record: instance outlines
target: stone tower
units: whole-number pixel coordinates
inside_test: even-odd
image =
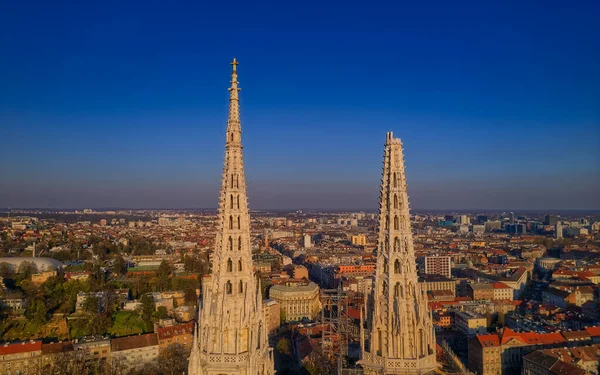
[[[398,374],[424,374],[437,368],[435,349],[435,337],[431,314],[428,309],[426,291],[418,282],[412,236],[403,155],[402,143],[389,132],[386,137],[381,188],[378,245],[375,283],[371,294],[367,300],[366,317],[369,340],[365,340],[365,333],[361,331],[362,357],[361,363],[367,375]]]
[[[242,153],[241,126],[239,111],[239,91],[237,77],[237,62],[235,58],[231,64],[233,68],[230,92],[229,114],[226,133],[225,159],[218,213],[219,222],[212,262],[212,276],[203,283],[203,296],[198,315],[198,322],[193,345],[189,360],[189,375],[270,375],[274,374],[273,353],[268,344],[267,330],[262,303],[260,284],[254,277],[252,262],[248,206]]]

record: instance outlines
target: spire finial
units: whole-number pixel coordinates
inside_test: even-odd
[[[229,98],[232,99],[237,99],[237,91],[241,91],[238,87],[237,74],[237,65],[239,64],[236,58],[233,58],[233,61],[229,64],[232,65],[232,75],[231,86],[228,90],[233,94],[235,91],[235,98],[233,95]]]

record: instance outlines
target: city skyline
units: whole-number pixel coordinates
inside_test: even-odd
[[[6,140],[0,149],[1,165],[0,207],[28,208],[170,208],[213,207],[218,191],[226,88],[218,78],[227,72],[223,66],[235,55],[244,65],[246,80],[243,119],[249,132],[245,138],[250,209],[376,209],[378,193],[372,182],[379,180],[381,153],[378,140],[389,130],[404,139],[412,208],[437,209],[600,209],[600,148],[597,93],[599,56],[592,15],[597,4],[580,4],[569,9],[550,5],[542,9],[528,5],[511,5],[456,6],[431,10],[412,5],[390,5],[389,13],[376,9],[321,7],[322,15],[302,14],[315,27],[301,34],[275,16],[298,9],[268,9],[251,21],[221,9],[190,5],[186,13],[180,8],[102,7],[89,4],[65,8],[56,18],[46,17],[43,4],[28,13],[21,4],[8,5],[1,23],[9,58],[0,60],[0,77],[6,88],[0,95],[0,123]],[[228,20],[248,29],[245,34],[224,28]]]

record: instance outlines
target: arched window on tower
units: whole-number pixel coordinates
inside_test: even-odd
[[[398,198],[397,194],[394,194],[394,209],[398,209]]]
[[[382,293],[383,295],[387,295],[387,293],[388,287],[386,282],[384,281],[383,280],[382,287]]]
[[[398,216],[394,216],[394,230],[399,230],[399,218]]]
[[[234,207],[234,200],[233,195],[230,195],[230,208],[233,209]]]
[[[240,197],[241,196],[237,195],[237,209],[240,209]]]
[[[236,173],[236,188],[239,188],[239,177]]]
[[[397,177],[395,171],[393,174],[393,186],[394,188],[397,187]]]
[[[233,131],[230,136],[230,141],[233,142],[234,140],[234,136]]]
[[[238,225],[238,229],[241,229],[241,218],[239,215],[237,218]]]
[[[234,186],[234,176],[232,173],[231,178],[231,188],[235,187]]]
[[[400,274],[401,270],[400,263],[398,259],[396,259],[394,263],[394,273],[396,274]]]
[[[233,240],[231,236],[228,239],[229,246],[229,250],[232,251],[233,249]]]
[[[228,294],[232,294],[232,285],[231,281],[228,280],[225,286],[226,286],[226,293]]]
[[[400,241],[398,237],[394,237],[394,252],[398,252],[400,247]]]
[[[229,258],[227,262],[227,272],[232,272],[233,270],[233,264],[231,258]]]
[[[394,290],[394,295],[397,297],[401,296],[400,295],[400,284],[398,281],[395,285]]]
[[[229,219],[229,229],[233,229],[233,216],[230,216]]]
[[[240,235],[238,238],[238,250],[239,252],[242,248],[242,238]]]
[[[243,293],[243,282],[241,279],[239,282],[239,293]]]
[[[242,260],[240,260],[242,259],[238,260],[238,271],[242,271]]]
[[[383,272],[386,273],[388,272],[388,262],[386,258],[384,258],[383,263]]]

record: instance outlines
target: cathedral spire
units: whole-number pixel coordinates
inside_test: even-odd
[[[241,147],[241,125],[239,107],[239,91],[242,89],[238,87],[237,65],[239,64],[235,57],[231,63],[232,67],[232,72],[231,85],[229,89],[230,95],[230,99],[229,114],[227,128],[227,146],[234,144]]]
[[[417,278],[415,258],[404,164],[402,142],[389,132],[386,136],[381,187],[379,218],[379,231],[375,285],[370,296],[366,319],[370,333],[369,342],[364,344],[361,363],[367,374],[423,374],[436,368],[435,349],[435,338],[431,316],[422,314],[427,308],[427,297]]]
[[[198,331],[194,349],[190,358],[189,375],[202,375],[219,373],[272,375],[274,371],[272,351],[268,346],[268,337],[261,333],[265,324],[264,312],[258,308],[251,308],[257,304],[261,305],[260,287],[254,276],[252,258],[250,232],[250,219],[247,199],[243,158],[239,106],[237,67],[238,63],[234,58],[232,65],[229,114],[227,122],[224,164],[218,210],[218,223],[212,262],[212,274],[205,282],[198,318]]]

